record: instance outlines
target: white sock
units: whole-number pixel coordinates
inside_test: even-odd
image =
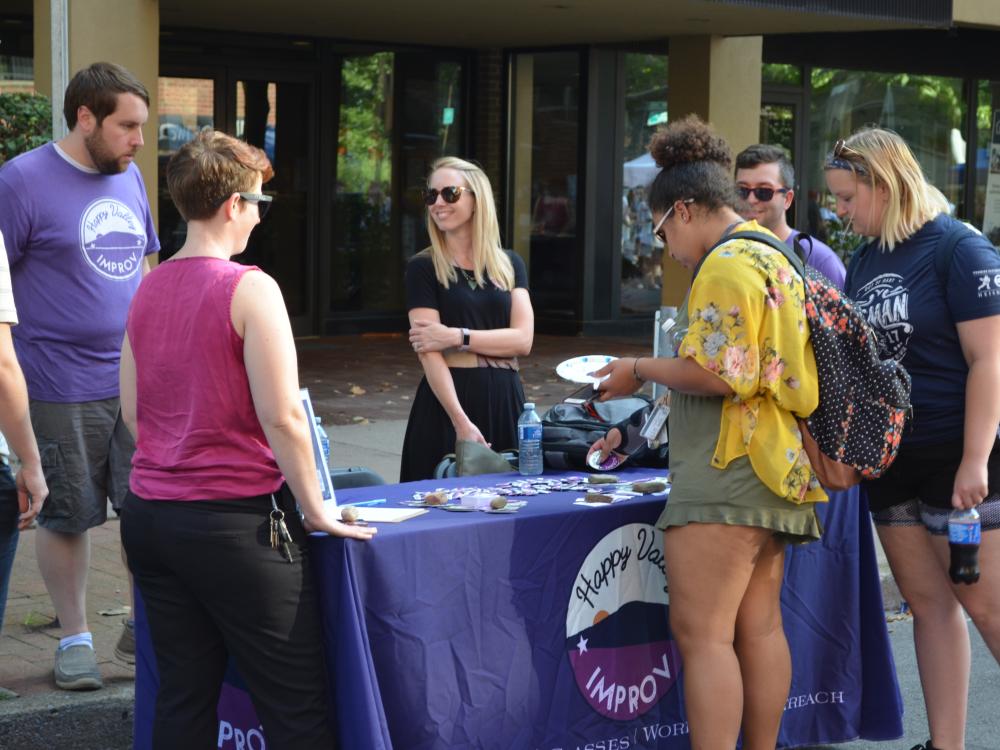
[[[86,645],[93,651],[93,638],[91,632],[83,632],[60,639],[59,650],[64,650],[72,646],[79,645]]]

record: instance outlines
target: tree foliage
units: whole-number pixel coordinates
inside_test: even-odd
[[[51,139],[51,103],[47,97],[24,93],[0,94],[0,165],[19,154],[44,144]]]

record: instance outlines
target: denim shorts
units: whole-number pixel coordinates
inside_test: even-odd
[[[82,533],[107,521],[107,500],[119,512],[129,487],[129,477],[135,444],[120,415],[119,398],[79,403],[57,403],[31,400],[30,411],[49,494],[38,516],[39,525],[51,531],[66,533]]]

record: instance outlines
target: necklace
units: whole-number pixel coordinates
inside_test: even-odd
[[[478,288],[478,284],[476,280],[474,271],[470,271],[461,267],[456,265],[455,267],[460,271],[462,275],[465,279],[470,288],[474,290]]]

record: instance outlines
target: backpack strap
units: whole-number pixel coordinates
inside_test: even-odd
[[[796,254],[792,250],[787,244],[776,237],[767,233],[751,231],[738,231],[727,235],[709,250],[709,254],[720,246],[734,239],[745,239],[755,241],[768,246],[783,254],[801,278],[805,279],[805,271],[802,259]]]
[[[808,264],[809,259],[813,252],[813,238],[808,234],[804,232],[798,232],[793,239],[793,246],[796,253],[801,259],[804,264]]]

